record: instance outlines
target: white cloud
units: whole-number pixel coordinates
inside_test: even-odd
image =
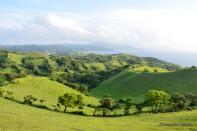
[[[81,24],[73,19],[64,17],[62,17],[55,15],[50,15],[52,14],[48,15],[48,22],[52,25],[56,27],[65,29],[74,31],[84,34],[89,34],[89,32],[82,27]]]
[[[153,10],[139,10],[124,9],[120,10],[116,10],[107,12],[102,12],[91,14],[77,14],[73,15],[68,13],[52,13],[39,15],[33,14],[17,14],[17,13],[6,15],[2,13],[0,15],[1,19],[0,22],[0,38],[5,42],[16,44],[27,43],[73,43],[96,43],[100,42],[104,43],[123,44],[131,44],[136,47],[144,49],[157,51],[162,52],[197,52],[197,36],[196,38],[197,30],[197,17],[196,19],[197,12],[193,11]]]

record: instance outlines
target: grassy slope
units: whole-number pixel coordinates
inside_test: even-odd
[[[107,131],[111,130],[116,131],[123,130],[121,131],[136,130],[145,131],[154,130],[158,130],[162,131],[169,130],[185,130],[183,131],[192,130],[197,130],[197,110],[190,112],[185,111],[185,112],[172,113],[158,114],[143,114],[132,116],[123,117],[117,118],[104,118],[92,117],[82,116],[67,114],[53,112],[32,107],[20,104],[0,98],[0,130],[17,130],[24,131],[35,130],[33,131],[42,130],[52,131],[59,130],[88,130],[92,131],[96,130]],[[171,127],[159,126],[160,123],[188,123],[194,126],[173,126]]]
[[[100,85],[94,89],[92,90],[91,94],[95,96],[101,97],[105,94],[110,94],[115,97],[124,97],[128,96],[135,97],[139,97],[143,94],[146,93],[147,90],[151,89],[164,90],[170,93],[181,92],[179,93],[184,93],[188,92],[197,93],[197,70],[192,70],[187,69],[189,70],[184,70],[175,72],[155,73],[136,73],[130,70],[127,70],[119,74],[104,82]]]
[[[33,77],[29,76],[27,77],[14,80],[14,83],[9,84],[1,88],[5,89],[3,90],[8,90],[13,92],[14,94],[13,93],[14,98],[18,100],[23,101],[23,97],[26,95],[32,95],[39,98],[43,98],[47,100],[45,103],[47,106],[51,107],[51,106],[56,104],[57,102],[58,97],[63,94],[68,92],[72,92],[76,94],[82,94],[77,91],[70,88],[58,82],[49,80],[49,78],[45,77]],[[83,95],[83,96],[85,99],[86,104],[95,104],[97,103],[97,99]]]

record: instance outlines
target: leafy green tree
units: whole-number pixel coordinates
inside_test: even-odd
[[[152,112],[156,112],[161,110],[162,106],[164,109],[164,107],[169,105],[170,101],[170,95],[164,91],[150,90],[146,93],[146,101],[148,101],[148,105],[152,107]]]
[[[184,109],[186,106],[186,97],[183,95],[178,93],[174,95],[171,97],[171,105],[172,111],[176,111]]]
[[[188,93],[184,95],[187,101],[188,101],[188,105],[191,106],[196,106],[197,104],[197,95],[192,93]]]
[[[136,109],[139,114],[140,111],[141,113],[144,106],[144,102],[140,102],[142,103],[136,103],[134,104]]]
[[[73,93],[68,93],[64,94],[64,95],[59,97],[58,99],[58,103],[62,105],[63,107],[64,105],[64,112],[67,112],[67,107],[73,107],[77,106],[77,95],[76,95]]]
[[[101,111],[101,106],[99,105],[95,107],[94,108],[93,116],[96,116],[96,113],[99,111]]]
[[[84,98],[80,95],[77,95],[77,97],[76,104],[80,112],[83,108],[84,102]]]
[[[114,100],[110,97],[106,96],[104,97],[100,100],[100,109],[101,109],[103,114],[101,115],[105,116],[110,113],[108,112],[113,109],[114,104]]]
[[[114,112],[114,116],[118,115],[117,114],[117,110],[120,109],[121,109],[121,105],[119,103],[115,103],[112,108],[112,109]]]
[[[125,102],[125,106],[124,111],[125,115],[129,115],[130,113],[130,109],[132,106],[133,105],[132,98],[127,98]]]

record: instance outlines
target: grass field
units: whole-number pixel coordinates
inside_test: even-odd
[[[26,95],[32,95],[38,98],[42,98],[46,100],[46,101],[44,104],[49,107],[52,107],[52,105],[56,105],[58,97],[64,94],[65,93],[71,92],[77,94],[81,94],[84,98],[85,103],[88,104],[98,104],[98,100],[96,98],[92,97],[88,97],[84,95],[77,91],[70,88],[69,87],[55,81],[48,80],[50,79],[46,77],[35,77],[29,76],[25,78],[20,78],[13,81],[14,82],[3,87],[2,88],[7,91],[12,91],[13,93],[13,97],[17,100],[21,101],[25,100],[22,98]],[[37,104],[39,104],[38,102]]]
[[[128,96],[135,97],[140,97],[148,91],[146,90],[154,89],[159,90],[163,90],[168,92],[171,94],[179,92],[180,93],[187,93],[185,92],[197,93],[197,70],[195,69],[188,69],[175,72],[171,72],[145,73],[140,73],[129,69],[124,71],[105,81],[91,91],[91,95],[99,97],[101,97],[106,94],[110,94],[110,95],[115,98],[128,97]]]
[[[129,131],[133,130],[138,131],[145,131],[154,130],[167,131],[165,130],[174,131],[172,130],[195,131],[197,128],[197,110],[193,110],[191,113],[187,111],[175,113],[153,114],[142,114],[138,115],[115,118],[105,118],[93,117],[83,116],[53,112],[24,105],[19,104],[2,98],[0,98],[0,130],[5,131],[45,131],[68,131],[82,130],[89,131]],[[190,126],[161,126],[160,123],[173,124],[190,124]]]

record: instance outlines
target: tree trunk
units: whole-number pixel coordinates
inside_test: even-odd
[[[67,106],[65,106],[64,111],[65,114],[67,111]]]
[[[114,112],[114,116],[118,115],[117,114],[115,109]]]

